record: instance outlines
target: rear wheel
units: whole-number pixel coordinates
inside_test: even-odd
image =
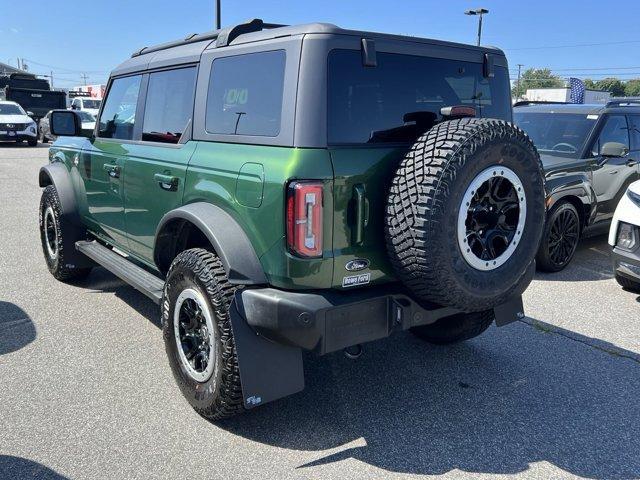
[[[634,281],[626,277],[620,275],[616,273],[615,278],[619,285],[621,285],[623,288],[636,293],[640,293],[640,282]]]
[[[576,251],[580,236],[580,218],[577,210],[570,202],[563,202],[553,208],[548,217],[538,252],[536,258],[538,268],[543,271],[550,272],[557,272],[563,270],[571,261]]]
[[[204,249],[199,248],[184,251],[175,258],[168,272],[162,299],[162,318],[165,347],[174,377],[183,395],[197,412],[213,421],[229,417],[244,411],[240,378],[234,339],[229,314],[229,309],[235,289],[228,281],[220,260],[216,255]]]
[[[430,343],[437,344],[447,344],[461,342],[478,336],[488,329],[495,319],[495,315],[492,309],[487,311],[470,313],[462,313],[440,319],[433,324],[411,328],[411,332],[420,338]]]
[[[32,147],[33,147],[37,146],[38,142],[37,138],[35,138],[27,141],[28,145]]]

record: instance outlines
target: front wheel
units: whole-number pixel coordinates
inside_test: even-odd
[[[495,315],[493,310],[469,313],[461,313],[440,319],[433,324],[416,327],[411,328],[411,332],[418,337],[430,343],[437,344],[449,344],[464,341],[478,336],[488,329],[495,319]]]
[[[47,266],[51,274],[58,280],[65,281],[84,278],[90,273],[92,267],[78,268],[70,267],[65,260],[66,256],[63,239],[72,233],[65,231],[62,226],[61,217],[62,209],[56,189],[52,184],[44,188],[41,199],[40,206],[39,224],[40,230],[42,247]],[[82,238],[72,238],[73,242]]]
[[[185,250],[175,258],[168,272],[162,298],[162,319],[165,348],[174,377],[184,397],[199,414],[212,420],[227,418],[244,411],[238,363],[229,311],[235,288],[229,283],[219,258],[203,248]]]
[[[576,250],[580,236],[580,218],[577,210],[571,203],[565,202],[554,207],[548,217],[536,258],[538,269],[547,272],[557,272],[562,270],[571,262]]]
[[[36,147],[38,143],[38,142],[37,138],[33,138],[35,139],[30,139],[27,141],[29,146],[32,147]]]

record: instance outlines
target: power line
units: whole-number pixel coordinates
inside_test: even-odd
[[[573,48],[576,47],[587,47],[609,45],[616,45],[627,44],[640,43],[640,40],[632,40],[628,41],[607,42],[595,43],[587,43],[581,44],[563,45],[541,46],[531,47],[509,48],[502,49],[508,51],[540,50],[549,49]]]
[[[42,67],[46,67],[50,69],[58,70],[67,72],[71,74],[73,73],[80,74],[84,73],[95,74],[107,74],[111,72],[107,71],[103,71],[77,70],[69,69],[64,67],[54,66],[46,64],[36,62],[30,59],[24,59],[28,62]]]

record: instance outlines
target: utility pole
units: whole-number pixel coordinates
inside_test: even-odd
[[[53,77],[53,71],[50,71],[50,81],[51,85],[50,86],[53,91],[54,86]]]
[[[479,9],[472,10],[468,10],[464,12],[466,15],[475,16],[475,15],[479,16],[478,29],[477,40],[477,44],[479,47],[481,43],[482,23],[483,19],[483,15],[489,13],[489,10],[482,8],[477,8]]]
[[[220,30],[221,28],[221,0],[216,0],[216,29]]]
[[[521,79],[521,67],[525,66],[522,64],[517,64],[518,70],[517,87],[518,97],[522,96],[521,95],[520,91]]]
[[[86,86],[87,84],[87,79],[88,77],[84,72],[81,76],[83,80],[84,85]]]

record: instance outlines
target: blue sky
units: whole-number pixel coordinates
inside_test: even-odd
[[[232,0],[223,0],[223,26],[257,17],[269,22],[290,24],[320,21],[334,23],[342,27],[413,35],[469,43],[476,41],[477,18],[463,15],[463,10],[482,7],[491,10],[484,20],[483,43],[498,46],[505,50],[514,76],[519,62],[528,67],[550,67],[563,77],[574,76],[598,79],[611,74],[624,79],[640,76],[640,0],[625,0],[610,2],[539,0],[527,2],[483,0],[476,1],[408,0],[382,1],[364,0]],[[52,69],[56,86],[68,87],[82,83],[81,74],[86,73],[89,83],[105,82],[110,70],[140,47],[184,37],[188,33],[212,30],[214,23],[214,0],[109,0],[105,1],[39,0],[18,3],[14,0],[0,0],[0,61],[16,65],[16,57],[25,58],[32,72],[48,74]]]

